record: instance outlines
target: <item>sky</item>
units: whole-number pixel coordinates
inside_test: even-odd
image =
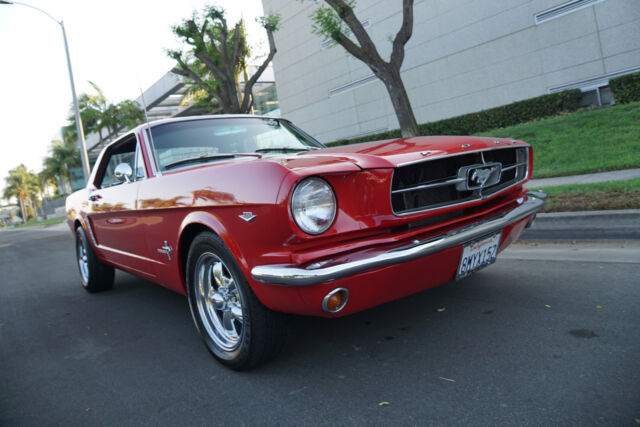
[[[261,0],[155,0],[112,0],[106,1],[84,0],[25,0],[24,3],[43,9],[58,21],[62,20],[66,30],[77,95],[93,91],[88,81],[94,82],[101,88],[108,100],[115,103],[125,99],[134,99],[171,69],[174,64],[166,55],[165,49],[181,47],[170,28],[207,4],[216,4],[226,9],[228,22],[235,23],[241,16],[245,20],[250,46],[255,53],[267,51],[266,34],[254,20],[263,14]],[[61,28],[58,24],[41,12],[18,4],[0,5],[0,198],[8,171],[22,163],[35,172],[39,172],[51,141],[56,138],[70,113],[72,99]]]

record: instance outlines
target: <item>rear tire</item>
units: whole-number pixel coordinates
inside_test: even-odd
[[[76,230],[76,251],[78,266],[80,274],[82,286],[90,293],[99,292],[113,288],[114,276],[114,268],[103,264],[97,257],[92,247],[82,226],[78,226]]]
[[[190,309],[195,324],[207,348],[216,359],[231,369],[238,370],[249,369],[267,361],[277,355],[284,343],[286,326],[283,314],[268,309],[256,297],[230,252],[219,237],[211,232],[203,232],[194,239],[189,250],[186,266],[187,291]]]

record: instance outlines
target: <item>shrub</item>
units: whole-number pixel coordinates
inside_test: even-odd
[[[578,110],[581,94],[580,90],[576,89],[557,93],[549,94],[490,109],[425,124],[419,125],[420,135],[469,135],[492,129],[510,126],[525,122],[557,115],[562,112],[568,112]],[[336,146],[371,141],[395,138],[399,138],[401,134],[399,128],[386,132],[348,140],[344,139],[331,142],[325,145]]]
[[[612,79],[609,82],[610,87],[613,92],[616,102],[622,104],[640,101],[640,72],[636,72]]]

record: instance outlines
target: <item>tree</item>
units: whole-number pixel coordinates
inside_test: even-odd
[[[63,141],[56,140],[52,141],[49,150],[49,155],[43,160],[43,169],[41,174],[44,179],[49,182],[54,182],[58,179],[63,182],[69,183],[69,188],[71,188],[72,177],[70,172],[71,168],[81,166],[81,162],[80,155],[76,149],[73,138],[68,134],[64,134]]]
[[[129,129],[133,128],[145,120],[145,114],[144,112],[137,103],[131,100],[124,100],[117,104],[117,115],[119,124],[125,128]]]
[[[185,51],[167,50],[168,56],[176,61],[177,65],[171,71],[185,77],[191,94],[201,91],[205,94],[204,102],[211,108],[216,103],[224,113],[250,113],[253,103],[252,89],[276,53],[276,48],[273,34],[277,29],[280,17],[273,14],[263,17],[260,21],[267,33],[269,48],[268,55],[250,78],[246,75],[247,61],[250,54],[247,43],[243,21],[238,21],[232,29],[228,28],[224,9],[214,6],[206,6],[199,16],[195,11],[190,19],[186,19],[179,25],[172,28],[173,32],[186,46]],[[239,77],[245,73],[244,88],[240,88]]]
[[[380,55],[375,45],[354,12],[355,0],[324,0],[329,6],[319,6],[311,15],[314,33],[332,40],[343,47],[347,52],[366,64],[372,71],[384,84],[388,92],[398,120],[403,137],[417,136],[419,132],[416,120],[400,74],[400,70],[405,56],[404,47],[412,35],[413,23],[413,0],[403,0],[403,20],[400,28],[392,42],[392,50],[389,61],[385,61]],[[357,43],[353,42],[347,35],[349,31],[355,36]]]
[[[105,111],[108,107],[108,103],[102,91],[95,83],[88,81],[95,91],[95,93],[83,93],[78,96],[78,107],[85,132],[87,133],[98,132],[101,144],[103,141],[103,136],[102,131],[105,126],[103,123]],[[74,107],[72,104],[68,118],[70,124],[66,126],[64,131],[72,136],[77,141],[75,121],[75,112]]]
[[[104,141],[102,131],[106,128],[108,138],[119,136],[119,131],[122,127],[131,128],[144,121],[144,112],[133,100],[127,100],[114,104],[107,100],[101,89],[94,82],[88,81],[96,92],[91,94],[85,93],[81,94],[78,98],[78,106],[80,114],[85,130],[89,133],[96,132],[99,136],[100,144]],[[70,124],[65,128],[65,132],[75,136],[75,114],[72,107],[69,117]]]
[[[109,136],[113,135],[117,138],[119,135],[118,129],[119,127],[119,123],[118,110],[117,106],[113,104],[109,104],[105,110],[102,116],[102,122],[103,126],[107,127]]]
[[[7,199],[14,197],[18,199],[21,211],[22,218],[25,223],[28,219],[26,205],[29,200],[31,195],[37,193],[38,183],[38,178],[36,174],[28,171],[24,164],[20,164],[19,166],[9,171],[9,176],[5,178],[6,185],[4,190],[3,197]]]
[[[108,129],[109,137],[114,136],[117,138],[119,135],[119,130],[122,128],[130,129],[134,127],[145,120],[145,112],[132,100],[126,100],[116,104],[109,103],[103,113],[102,117],[102,125]]]

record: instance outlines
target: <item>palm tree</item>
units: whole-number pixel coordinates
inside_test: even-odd
[[[102,132],[105,127],[107,130],[108,138],[119,136],[119,130],[123,127],[132,128],[144,120],[144,111],[134,101],[126,100],[116,104],[109,102],[100,88],[94,82],[88,81],[95,91],[93,94],[82,93],[78,98],[78,105],[82,122],[87,133],[97,132],[99,136],[100,144],[104,140]],[[75,131],[75,114],[70,114],[68,119],[71,124],[65,128],[76,140]]]
[[[133,128],[145,120],[145,114],[144,112],[137,103],[131,100],[125,100],[117,104],[118,116],[119,121],[122,126],[129,129]]]
[[[28,220],[26,206],[26,202],[30,200],[30,195],[37,193],[38,182],[38,178],[36,174],[28,171],[24,164],[20,164],[19,166],[9,171],[9,176],[5,178],[6,185],[4,192],[3,197],[7,199],[14,197],[18,199],[20,206],[23,221],[26,222]]]
[[[98,132],[101,143],[103,139],[102,131],[105,126],[103,119],[105,112],[109,105],[101,89],[94,83],[90,81],[88,83],[93,87],[96,93],[89,94],[85,92],[78,97],[78,107],[83,127],[87,133]],[[75,126],[75,114],[72,106],[68,119],[70,123],[65,129],[65,133],[69,133],[77,140],[77,136]]]
[[[42,174],[46,181],[54,182],[58,179],[63,183],[69,183],[70,189],[72,180],[70,169],[74,167],[79,167],[81,164],[80,156],[70,135],[66,134],[63,141],[56,140],[52,141],[49,150],[49,154],[44,160]],[[65,187],[64,184],[60,186]]]
[[[102,122],[107,129],[108,129],[109,137],[114,136],[117,138],[119,134],[118,130],[120,126],[118,109],[117,105],[113,104],[109,104],[103,113],[102,118]]]

